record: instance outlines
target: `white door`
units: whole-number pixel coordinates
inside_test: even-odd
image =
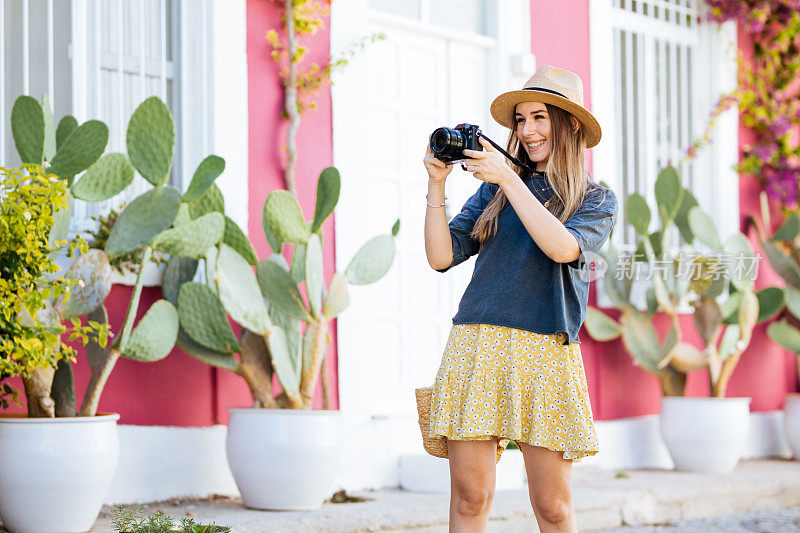
[[[386,39],[369,45],[334,83],[334,162],[342,173],[342,196],[336,212],[336,253],[339,272],[343,270],[360,245],[373,235],[388,232],[396,218],[402,219],[395,262],[387,276],[373,286],[351,287],[351,306],[338,320],[339,389],[342,410],[361,419],[380,418],[415,414],[414,387],[432,385],[459,300],[472,274],[474,258],[443,275],[432,270],[425,259],[423,226],[426,208],[427,176],[422,161],[429,135],[436,127],[467,122],[477,124],[498,143],[504,145],[508,130],[492,124],[488,105],[497,93],[522,84],[507,73],[500,84],[501,62],[497,58],[511,47],[498,43],[496,21],[502,15],[491,9],[495,2],[475,0],[458,4],[473,15],[454,20],[431,20],[432,8],[423,4],[422,12],[387,14],[393,4],[372,0],[372,8],[354,15],[352,34],[384,33]],[[447,181],[447,215],[451,219],[482,182],[456,167]],[[344,17],[333,17],[332,39],[335,44],[348,29],[337,25]],[[446,27],[455,23],[465,26],[460,30]]]

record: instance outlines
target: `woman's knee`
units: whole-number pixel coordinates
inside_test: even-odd
[[[455,483],[452,488],[455,506],[458,513],[462,515],[473,516],[481,515],[489,510],[493,499],[493,489],[489,487],[476,486],[475,484],[463,483]]]
[[[532,496],[532,504],[536,513],[542,519],[551,524],[558,524],[569,520],[572,514],[572,501],[568,498],[554,494],[549,494],[545,493]]]

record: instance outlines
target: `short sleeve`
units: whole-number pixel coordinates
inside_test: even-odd
[[[582,205],[569,218],[564,225],[575,237],[579,245],[581,254],[589,252],[598,253],[610,235],[616,218],[617,210],[617,201],[615,195],[610,189],[603,187],[598,187],[588,193]],[[570,267],[579,268],[580,259],[568,263]]]
[[[472,197],[467,200],[459,212],[449,223],[453,254],[453,261],[449,266],[442,269],[435,269],[439,272],[445,272],[451,268],[465,261],[470,257],[478,253],[480,249],[480,242],[471,236],[472,231],[476,221],[497,190],[498,186],[484,181]]]

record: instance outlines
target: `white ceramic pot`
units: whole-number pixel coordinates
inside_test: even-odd
[[[11,415],[0,416],[0,515],[6,528],[15,533],[74,533],[88,531],[95,522],[117,468],[119,453],[119,444],[116,425],[119,414],[90,417],[50,418],[27,418]]]
[[[784,411],[784,425],[789,443],[793,451],[795,460],[800,460],[800,393],[787,393]]]
[[[339,411],[317,410],[231,408],[226,441],[226,448],[229,465],[246,507],[269,510],[304,510],[320,508],[325,498],[330,497],[341,456],[343,434],[341,417]]]
[[[730,472],[735,468],[745,448],[749,427],[749,406],[751,398],[662,397],[660,423],[662,436],[677,470],[684,470],[708,472]]]

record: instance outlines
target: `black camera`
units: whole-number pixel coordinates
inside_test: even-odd
[[[430,137],[430,148],[436,158],[442,162],[449,163],[465,159],[462,151],[466,149],[475,150],[484,150],[478,139],[481,133],[478,125],[466,124],[458,124],[454,129],[443,127],[435,129]]]

